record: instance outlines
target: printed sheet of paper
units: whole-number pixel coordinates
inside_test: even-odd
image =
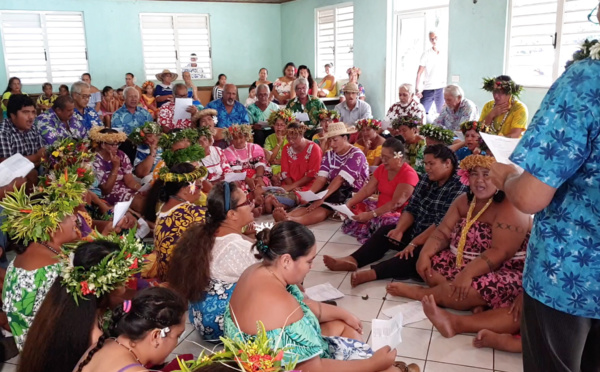
[[[327,190],[322,191],[316,194],[313,192],[309,190],[304,192],[300,191],[299,190],[298,194],[304,202],[310,202],[322,199],[326,194]]]
[[[323,203],[326,205],[330,207],[336,211],[345,215],[349,217],[351,217],[355,215],[345,204],[339,204]]]
[[[392,349],[402,342],[401,333],[403,326],[403,317],[402,313],[400,313],[388,320],[374,319],[372,321],[372,330],[371,337],[373,350],[377,350],[382,347],[389,345]]]
[[[306,294],[307,294],[309,298],[315,301],[325,301],[338,299],[344,297],[344,294],[334,287],[328,282],[327,283],[316,285],[312,287],[304,289]]]
[[[125,215],[127,212],[133,200],[133,197],[131,200],[123,202],[119,202],[115,204],[114,208],[113,227],[114,229],[116,226]]]
[[[405,325],[421,321],[427,318],[423,310],[422,303],[419,301],[413,301],[408,303],[404,303],[387,309],[381,310],[385,315],[391,318],[399,314],[403,314],[403,325]]]
[[[310,121],[310,119],[307,113],[301,112],[297,112],[293,114],[298,121],[302,121],[302,122],[306,121]]]
[[[245,172],[237,173],[233,172],[229,172],[231,173],[226,173],[224,179],[227,182],[244,181],[247,175],[247,173]]]
[[[177,122],[178,120],[187,119],[191,119],[191,113],[186,111],[188,107],[193,105],[193,98],[175,98],[175,104],[174,111],[173,122]]]
[[[138,226],[136,233],[136,237],[139,239],[142,239],[147,235],[150,233],[150,228],[149,226],[143,218],[141,218],[137,220]]]
[[[11,183],[15,179],[21,177],[25,177],[30,171],[34,169],[34,164],[28,159],[24,157],[19,153],[16,153],[2,162],[0,165],[0,186],[5,186]]]
[[[520,140],[519,138],[509,138],[502,136],[492,135],[484,133],[480,133],[482,138],[492,153],[498,163],[517,165],[512,162],[508,159],[516,147]],[[518,168],[523,169],[517,166]]]

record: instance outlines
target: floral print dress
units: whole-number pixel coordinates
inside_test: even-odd
[[[127,201],[134,197],[135,191],[130,188],[125,184],[124,177],[127,174],[131,174],[133,168],[128,156],[120,150],[116,153],[120,160],[120,167],[118,171],[117,177],[112,190],[109,194],[104,196],[104,200],[112,206],[118,202]],[[108,179],[113,166],[111,160],[105,160],[98,152],[92,164],[97,183],[102,184],[106,182]]]
[[[2,295],[2,299],[3,305],[2,309],[7,315],[9,325],[19,351],[23,348],[28,331],[39,308],[50,288],[59,274],[60,268],[60,264],[55,264],[47,266],[34,270],[27,270],[15,267],[12,261],[7,268]]]
[[[263,148],[256,144],[251,143],[247,143],[245,147],[241,149],[237,149],[232,145],[225,149],[224,152],[226,158],[233,172],[237,173],[246,172],[246,176],[249,178],[253,178],[256,173],[256,168],[263,166],[265,169],[264,174],[262,178],[265,185],[269,187],[271,174],[270,172]],[[249,190],[245,182],[241,182],[242,187],[245,191]]]

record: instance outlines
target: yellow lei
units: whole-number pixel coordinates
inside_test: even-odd
[[[457,249],[456,266],[458,268],[462,267],[463,263],[463,257],[464,249],[468,232],[472,226],[479,218],[482,214],[486,211],[493,201],[493,197],[489,199],[485,205],[473,219],[471,219],[472,214],[474,209],[476,205],[476,198],[474,197],[469,208],[466,219],[465,226],[463,227]]]

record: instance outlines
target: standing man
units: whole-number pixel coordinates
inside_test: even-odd
[[[492,180],[518,209],[526,213],[536,213],[529,243],[523,279],[524,296],[521,328],[524,370],[528,372],[547,371],[598,371],[600,367],[600,148],[600,107],[598,100],[600,65],[598,50],[593,47],[575,53],[581,59],[569,66],[550,89],[510,159],[525,170],[520,174],[514,166],[496,163],[491,168]],[[497,227],[512,231],[520,228],[508,220]]]
[[[436,46],[438,37],[435,32],[431,31],[429,37],[432,47],[424,52],[421,57],[419,67],[417,72],[416,85],[415,83],[417,97],[421,98],[421,102],[425,108],[427,115],[433,103],[435,100],[436,110],[439,114],[442,110],[444,102],[443,89],[446,85],[446,66],[438,48]],[[422,88],[420,84],[422,81]]]
[[[233,124],[249,124],[250,122],[246,107],[237,100],[237,87],[232,84],[225,84],[222,98],[211,101],[205,108],[213,109],[217,111],[217,127],[222,128],[228,128]]]

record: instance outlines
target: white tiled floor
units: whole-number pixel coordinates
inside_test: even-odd
[[[523,372],[521,354],[512,354],[489,349],[476,349],[471,344],[473,335],[458,335],[450,339],[445,338],[436,331],[428,320],[406,325],[402,332],[402,343],[397,346],[398,360],[419,365],[423,372]],[[307,286],[328,282],[344,293],[345,297],[337,301],[338,305],[352,312],[363,321],[364,340],[370,343],[371,324],[372,318],[387,319],[381,310],[410,300],[398,297],[386,296],[385,287],[392,280],[382,280],[351,288],[350,283],[350,274],[345,272],[330,272],[323,264],[322,255],[342,256],[352,253],[359,247],[359,243],[353,238],[342,233],[340,222],[326,221],[311,228],[317,239],[318,256],[312,270],[307,276],[304,283]],[[174,351],[173,358],[176,354],[191,353],[197,356],[203,347],[214,349],[213,345],[201,341],[189,323],[186,327],[185,338]],[[0,372],[16,372],[15,360],[0,366]],[[268,217],[261,217],[260,222],[270,221]]]

